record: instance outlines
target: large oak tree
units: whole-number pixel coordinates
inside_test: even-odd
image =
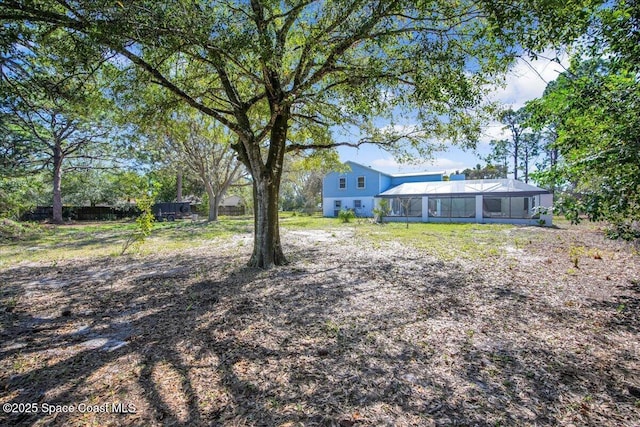
[[[60,60],[60,51],[74,47],[59,39],[56,44],[45,46],[22,39],[14,43],[18,50],[9,61],[3,61],[0,65],[0,119],[3,141],[0,153],[0,166],[9,176],[48,170],[51,174],[53,217],[53,223],[62,223],[62,182],[64,171],[94,166],[97,161],[105,159],[111,145],[112,127],[108,125],[109,105],[101,90],[97,73],[100,63],[92,67],[77,63],[71,64]]]
[[[189,105],[214,118],[234,135],[233,149],[252,175],[255,200],[255,240],[250,265],[265,268],[285,262],[279,235],[278,200],[285,153],[375,142],[396,149],[401,145],[425,148],[434,134],[452,138],[468,137],[478,130],[468,113],[479,105],[488,84],[500,75],[518,52],[520,43],[531,49],[541,49],[549,40],[570,39],[583,32],[580,24],[589,13],[589,0],[538,0],[524,4],[515,1],[383,0],[299,0],[153,1],[126,2],[99,0],[40,1],[4,0],[0,6],[0,18],[7,24],[2,31],[26,24],[30,32],[65,32],[68,37],[118,53],[151,81],[171,91]],[[328,128],[339,126],[358,130],[357,139],[337,140],[326,137]],[[171,66],[177,59],[197,71],[197,80],[189,79],[194,73],[179,73]],[[306,129],[307,139],[288,138],[293,129]],[[416,122],[410,126],[397,126],[399,116]],[[123,73],[130,71],[119,60]]]
[[[208,197],[208,221],[218,221],[218,208],[230,188],[234,185],[238,185],[240,180],[246,176],[242,163],[238,161],[235,154],[229,147],[229,132],[198,112],[194,114],[176,114],[160,128],[166,130],[160,138],[165,147],[169,150],[175,151],[182,160],[182,164],[200,180]]]

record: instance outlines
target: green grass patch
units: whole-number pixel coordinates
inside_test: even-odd
[[[430,223],[411,223],[407,229],[406,223],[398,223],[394,222],[382,225],[361,223],[355,227],[358,238],[369,241],[374,245],[380,245],[394,241],[423,250],[430,255],[446,261],[453,260],[457,258],[474,259],[501,256],[506,245],[515,244],[509,232],[515,227],[511,225],[483,224]]]
[[[289,229],[328,229],[334,226],[338,226],[339,220],[335,218],[327,218],[323,217],[318,214],[312,215],[301,214],[294,212],[281,212],[279,216],[280,225],[284,228]]]
[[[422,250],[428,254],[447,261],[458,258],[471,259],[484,259],[503,255],[507,247],[522,249],[534,235],[515,226],[490,224],[411,223],[407,229],[405,223],[372,224],[368,219],[356,219],[349,223],[342,223],[336,218],[326,218],[316,215],[281,213],[280,223],[283,230],[323,230],[337,237],[343,231],[349,231],[364,243],[376,248],[395,242]],[[23,238],[0,241],[0,268],[24,261],[57,261],[67,259],[116,256],[121,252],[122,245],[136,228],[135,222],[131,221],[77,223],[59,226],[24,224],[17,223],[9,225],[16,229],[13,233]],[[194,221],[154,222],[152,233],[139,248],[139,253],[143,255],[154,253],[176,251],[210,245],[212,241],[223,241],[238,235],[251,236],[253,231],[253,217],[221,217],[218,222]],[[20,231],[24,227],[29,229],[29,233]],[[518,229],[518,233],[512,233],[513,229]]]
[[[57,226],[43,225],[27,239],[7,241],[0,241],[0,268],[25,261],[49,261],[54,262],[67,259],[77,259],[119,255],[127,239],[137,229],[134,221],[110,221],[105,222],[77,223]],[[185,221],[165,222],[155,222],[150,237],[139,247],[140,253],[162,252],[193,248],[215,239],[228,239],[235,235],[252,233],[254,221],[250,218],[230,219],[226,218],[214,223]]]

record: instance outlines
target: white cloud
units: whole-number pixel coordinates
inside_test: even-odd
[[[568,65],[569,59],[566,55],[559,57],[559,63],[548,58],[554,58],[556,53],[544,52],[537,59],[529,60],[526,58],[520,59],[514,67],[508,74],[506,78],[506,86],[497,90],[492,94],[491,99],[511,106],[514,110],[523,107],[526,101],[540,97],[549,82],[555,80],[561,72],[565,71]]]
[[[372,167],[377,168],[392,169],[394,168],[399,169],[402,165],[394,159],[392,158],[379,158],[372,161],[371,162]]]
[[[550,59],[555,57],[555,53],[549,52],[542,52],[537,59],[531,60],[524,58],[520,59],[506,77],[505,87],[497,89],[490,97],[490,101],[497,101],[515,110],[522,108],[527,101],[541,97],[548,83],[554,80],[568,67],[569,57],[563,54],[559,59],[559,63]],[[509,138],[509,133],[503,129],[504,125],[496,121],[484,126],[480,140],[480,148],[487,148],[491,140]]]
[[[503,130],[504,125],[497,122],[487,124],[484,128],[476,152],[469,151],[465,152],[455,147],[448,147],[445,152],[435,153],[436,158],[431,161],[423,161],[418,163],[404,164],[398,162],[385,151],[369,147],[358,150],[345,148],[340,150],[343,160],[353,160],[360,163],[388,173],[401,173],[423,171],[445,171],[449,173],[475,167],[477,163],[485,164],[483,157],[490,153],[489,141],[509,137],[509,133]],[[505,88],[499,88],[492,92],[489,100],[499,102],[514,109],[518,109],[524,106],[525,102],[542,96],[547,84],[557,78],[568,66],[569,59],[565,55],[560,60],[560,64],[550,60],[556,54],[549,52],[544,52],[535,60],[520,60],[506,77]],[[417,124],[412,123],[381,126],[382,131],[402,133],[418,132]],[[441,154],[446,157],[436,157]]]
[[[370,163],[373,168],[389,173],[401,173],[433,171],[453,173],[456,171],[461,171],[467,168],[471,168],[475,166],[462,161],[443,157],[434,158],[434,159],[418,163],[403,164],[391,157],[384,158],[378,158],[371,161]]]
[[[504,125],[498,122],[492,122],[483,128],[481,137],[480,138],[480,144],[488,145],[490,141],[495,140],[502,139],[508,137],[508,132],[503,129]]]
[[[433,160],[432,163],[433,167],[437,168],[437,169],[446,171],[448,173],[452,173],[456,171],[456,170],[461,171],[467,168],[472,166],[466,164],[462,161],[442,157]]]

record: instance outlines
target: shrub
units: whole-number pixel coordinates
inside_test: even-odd
[[[155,217],[152,210],[153,202],[153,198],[146,195],[138,199],[138,207],[141,213],[136,219],[136,227],[134,231],[125,242],[120,255],[124,255],[127,250],[131,247],[143,243],[148,236],[150,235],[153,228],[153,224]]]
[[[640,240],[640,222],[636,221],[621,221],[617,223],[611,224],[605,231],[608,238],[615,239],[621,239],[629,241]]]
[[[11,219],[4,218],[0,220],[0,242],[11,242],[25,240],[35,236],[41,231],[41,227],[39,225],[32,223],[23,223],[11,220]]]
[[[390,208],[388,199],[381,199],[378,203],[377,207],[373,209],[374,218],[375,222],[379,223],[383,223],[384,219],[384,217],[389,215],[390,211]]]
[[[351,210],[343,209],[339,211],[338,216],[342,223],[347,223],[351,220],[355,218],[355,213]]]

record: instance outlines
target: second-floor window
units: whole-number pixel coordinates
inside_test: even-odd
[[[364,189],[365,187],[365,177],[363,176],[359,176],[357,179],[357,188],[360,189]]]
[[[346,189],[346,177],[340,177],[339,180],[339,189]]]

